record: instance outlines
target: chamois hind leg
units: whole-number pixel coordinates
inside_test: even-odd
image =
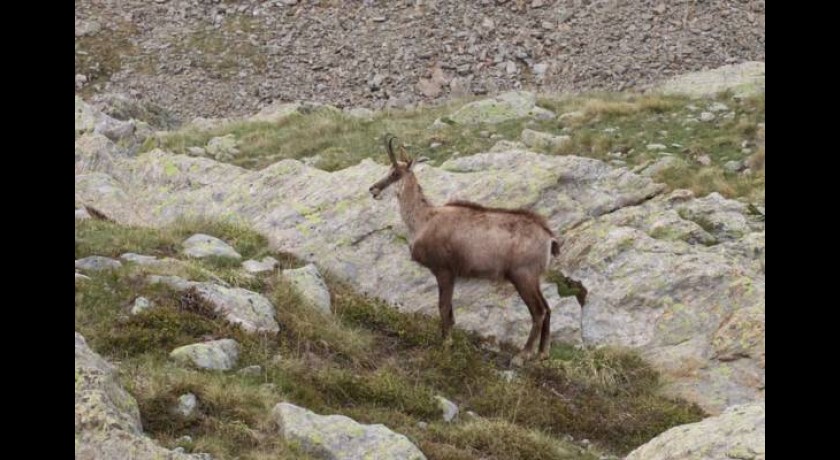
[[[451,272],[445,271],[435,273],[439,290],[439,310],[441,321],[441,329],[443,340],[447,343],[451,342],[450,337],[451,329],[454,324],[454,317],[452,309],[452,299],[454,291],[455,276]]]
[[[539,359],[547,359],[550,351],[550,344],[551,340],[550,333],[550,323],[551,309],[545,298],[542,294],[541,290],[538,289],[539,299],[543,306],[545,316],[543,320],[539,346]]]
[[[514,364],[525,361],[531,358],[534,353],[535,344],[536,340],[541,333],[543,322],[545,318],[545,313],[543,305],[540,301],[539,281],[537,277],[533,279],[529,276],[511,276],[511,280],[520,296],[526,304],[532,317],[532,327],[529,336],[523,349],[519,356],[515,360]]]

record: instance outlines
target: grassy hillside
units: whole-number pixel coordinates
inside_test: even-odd
[[[239,120],[208,131],[186,128],[146,142],[146,151],[158,146],[168,151],[187,154],[189,147],[204,147],[211,138],[232,134],[239,143],[239,154],[230,162],[247,168],[260,169],[282,159],[310,159],[315,166],[327,170],[337,170],[357,163],[364,157],[386,162],[380,139],[384,132],[396,133],[408,146],[413,154],[429,157],[435,165],[455,156],[486,152],[500,140],[519,141],[524,128],[557,135],[569,135],[572,141],[549,151],[538,147],[530,149],[556,155],[572,154],[600,159],[633,168],[650,164],[667,155],[683,161],[657,172],[656,177],[673,188],[689,188],[699,195],[717,191],[727,197],[743,196],[753,201],[764,202],[764,167],[763,126],[765,118],[765,97],[734,98],[729,94],[720,94],[717,99],[692,100],[687,98],[618,93],[614,94],[588,94],[568,97],[546,96],[538,99],[538,105],[553,111],[560,116],[552,120],[532,120],[524,118],[493,125],[464,126],[448,122],[447,116],[468,101],[461,100],[443,105],[404,111],[377,112],[371,119],[360,119],[335,110],[313,110],[305,114],[296,113],[275,123]],[[732,161],[746,162],[751,174],[729,171],[723,166]],[[428,129],[438,117],[445,123],[440,129]]]
[[[100,272],[76,285],[76,331],[84,335],[91,347],[119,366],[123,384],[138,401],[145,431],[166,446],[182,445],[187,451],[208,452],[219,458],[267,459],[306,457],[279,438],[269,410],[284,399],[322,414],[342,413],[364,423],[382,423],[413,440],[430,459],[590,459],[623,454],[670,427],[699,420],[703,414],[696,406],[657,395],[658,375],[633,352],[617,349],[585,350],[556,343],[550,360],[512,370],[508,364],[515,349],[489,350],[479,338],[456,329],[450,348],[440,343],[438,318],[399,312],[375,300],[361,296],[327,275],[334,312],[327,316],[305,305],[277,272],[252,278],[231,262],[186,260],[163,271],[196,280],[218,280],[260,292],[273,301],[281,331],[277,336],[250,335],[222,320],[193,296],[142,282],[148,268],[126,266],[114,272]],[[293,257],[270,250],[264,238],[246,228],[205,221],[182,222],[160,230],[127,227],[99,220],[76,221],[76,258],[99,255],[115,257],[126,252],[180,258],[179,243],[198,231],[219,237],[234,246],[246,258],[276,256],[284,269],[302,265]],[[234,338],[242,345],[239,366],[261,365],[258,375],[208,372],[181,368],[167,358],[172,348],[210,338]],[[279,126],[239,125],[229,128],[244,138],[262,132],[294,139],[289,156],[303,156],[306,148],[316,149],[316,136],[297,135],[303,116]],[[415,144],[428,141],[418,119],[433,115],[420,113],[402,118],[374,120],[366,133],[378,132],[388,124],[405,123],[404,136]],[[199,399],[198,413],[186,419],[170,413],[179,396],[189,391]],[[443,423],[434,398],[439,394],[459,404],[462,415],[453,423]],[[376,153],[373,140],[347,130],[342,137],[327,138],[333,148],[371,142],[368,152]],[[586,126],[642,115],[638,112],[615,115],[602,106]],[[175,149],[201,141],[197,134],[180,133],[165,140]],[[141,295],[157,305],[136,315],[129,314],[130,304]],[[272,149],[267,146],[244,156],[258,166]],[[349,122],[341,117],[323,117],[323,123],[335,130]],[[457,146],[465,154],[484,140],[478,137]],[[352,159],[336,156],[336,165]]]

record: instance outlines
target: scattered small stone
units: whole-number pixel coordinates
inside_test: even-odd
[[[716,102],[709,106],[708,110],[712,112],[724,112],[729,110],[728,106],[724,104],[719,102]]]
[[[75,77],[75,87],[77,90],[83,88],[87,81],[87,76],[80,74],[76,74]]]
[[[490,138],[491,134],[491,132],[486,130],[479,132],[479,136],[482,138]]]
[[[177,348],[170,353],[170,358],[183,365],[189,365],[200,369],[225,371],[230,370],[235,366],[239,356],[239,345],[235,340],[229,339],[222,339],[207,342],[188,345]]]
[[[150,300],[141,296],[136,298],[130,310],[131,314],[134,315],[138,314],[153,307],[155,305]]]
[[[193,443],[193,441],[192,437],[188,435],[185,435],[180,437],[176,440],[176,444],[185,444],[189,445]]]
[[[257,376],[261,375],[262,371],[262,367],[258,365],[252,365],[243,368],[238,371],[238,374],[249,376]]]
[[[702,155],[697,158],[698,163],[699,163],[704,166],[709,166],[713,163],[709,155]]]
[[[243,262],[242,266],[245,271],[252,274],[257,274],[274,271],[279,265],[279,262],[274,258],[270,256],[266,256],[260,261],[252,260],[248,260]]]
[[[232,247],[220,239],[209,235],[201,234],[195,234],[183,242],[183,253],[188,256],[195,258],[218,257],[237,259],[241,259],[242,256]]]
[[[504,371],[499,371],[499,375],[504,381],[509,383],[513,381],[517,376],[517,372],[513,370],[502,370]]]
[[[437,402],[438,408],[442,411],[443,420],[446,422],[450,422],[457,417],[459,410],[458,406],[451,401],[441,396],[434,396]]]
[[[418,428],[423,429],[425,429],[424,430],[428,428],[428,423],[423,421],[419,421],[417,424]]]
[[[529,147],[542,148],[550,150],[555,150],[571,142],[571,137],[566,135],[554,135],[529,129],[526,129],[522,131],[521,137],[522,143]]]
[[[283,277],[292,284],[303,300],[309,303],[316,308],[326,314],[331,314],[331,306],[330,293],[318,268],[313,264],[309,264],[304,267],[297,269],[283,270]]]
[[[383,16],[376,16],[378,17],[373,17],[372,20],[373,22],[382,23],[380,22],[385,22],[387,18]]]
[[[723,166],[724,170],[728,171],[733,173],[742,171],[745,167],[744,162],[736,160],[732,160],[726,162]]]
[[[75,210],[75,219],[78,220],[82,220],[89,219],[92,217],[91,216],[88,211],[84,208],[80,208]]]
[[[75,268],[82,271],[93,272],[108,270],[115,270],[121,268],[122,264],[117,260],[101,256],[90,256],[75,261]]]
[[[140,265],[152,265],[161,262],[156,257],[152,256],[136,254],[137,253],[124,253],[118,257],[124,262],[128,263],[132,263]]]
[[[75,275],[75,283],[91,280],[90,279],[89,277],[76,272]]]
[[[440,147],[441,147],[442,144],[439,142],[432,142],[429,146],[430,149],[436,149]]]
[[[666,145],[662,144],[658,144],[654,143],[656,144],[649,144],[645,147],[649,150],[664,150],[668,147]]]
[[[224,136],[211,138],[208,142],[205,148],[207,154],[218,161],[229,161],[234,159],[239,153],[238,146],[238,142],[234,134],[229,134]]]
[[[715,118],[715,114],[710,112],[702,112],[700,115],[700,121],[707,122],[713,121]]]
[[[184,417],[188,417],[192,416],[194,412],[197,407],[197,398],[194,394],[190,393],[182,394],[178,399],[178,404],[175,410],[178,414]]]
[[[489,152],[504,152],[512,150],[522,150],[526,149],[526,145],[521,142],[515,141],[504,140],[500,140],[490,148]]]
[[[207,152],[204,148],[197,146],[191,146],[187,148],[187,153],[191,156],[202,157],[206,156]]]

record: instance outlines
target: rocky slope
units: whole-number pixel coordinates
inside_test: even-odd
[[[764,221],[751,214],[745,204],[713,194],[699,199],[686,190],[663,194],[663,186],[648,178],[597,160],[572,156],[546,156],[514,148],[446,161],[440,168],[422,166],[416,171],[430,198],[438,204],[450,198],[465,198],[494,206],[525,207],[542,212],[563,236],[562,251],[552,268],[583,282],[590,294],[583,310],[573,298],[559,298],[556,285],[542,286],[554,310],[552,332],[558,340],[589,345],[611,344],[637,347],[667,376],[667,390],[697,402],[714,414],[733,404],[764,399]],[[92,143],[98,134],[82,131],[77,143],[76,199],[123,223],[161,226],[185,215],[244,221],[267,236],[275,247],[321,265],[356,288],[398,305],[402,310],[436,313],[436,289],[432,275],[408,259],[404,228],[392,196],[378,202],[370,199],[367,188],[387,171],[385,167],[370,160],[331,174],[288,159],[256,172],[207,159],[171,154],[158,150],[134,158],[121,156],[107,139]],[[510,286],[476,282],[461,282],[456,289],[454,304],[457,324],[501,341],[521,342],[528,331],[527,310]]]
[[[762,460],[766,459],[765,406],[763,402],[730,407],[722,414],[697,423],[680,426],[667,431],[629,454],[625,460],[660,460],[684,458],[703,460],[721,459]]]
[[[187,120],[195,116],[224,116],[249,114],[275,100],[312,100],[341,106],[397,107],[445,98],[526,88],[547,92],[596,89],[617,90],[642,87],[673,75],[733,63],[765,59],[765,1],[657,1],[505,0],[470,2],[427,0],[396,1],[304,0],[223,2],[194,0],[94,2],[76,1],[75,20],[76,87],[87,96],[104,92],[121,92],[161,105]]]

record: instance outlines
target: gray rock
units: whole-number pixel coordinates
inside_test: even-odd
[[[729,172],[736,173],[741,171],[745,169],[745,165],[743,161],[736,160],[726,161],[723,166],[724,170]]]
[[[229,339],[223,339],[207,342],[188,345],[177,348],[170,353],[170,358],[183,365],[207,370],[224,371],[230,370],[235,367],[239,356],[239,345],[235,340]]]
[[[313,264],[309,264],[304,267],[297,269],[284,270],[282,273],[284,278],[288,281],[301,297],[301,299],[326,314],[331,314],[331,302],[329,290],[318,268]]]
[[[729,107],[725,104],[719,102],[715,102],[709,106],[708,110],[715,113],[720,112],[725,112],[729,110]]]
[[[146,281],[150,284],[163,284],[177,291],[184,291],[198,284],[198,283],[176,276],[148,275]]]
[[[766,459],[765,404],[762,402],[730,407],[723,414],[695,423],[683,425],[671,428],[627,455],[626,460],[660,460],[683,459],[710,460],[725,459],[762,460]]]
[[[220,239],[209,235],[201,234],[195,234],[183,242],[183,253],[187,256],[195,258],[217,257],[237,259],[241,259],[242,256],[232,247]]]
[[[258,365],[251,365],[240,369],[237,373],[242,375],[249,376],[258,376],[262,374],[262,367]]]
[[[87,281],[91,279],[87,276],[83,275],[79,273],[75,273],[75,283],[76,283]]]
[[[275,333],[279,331],[279,326],[275,318],[275,309],[273,305],[266,297],[261,294],[241,288],[233,288],[221,286],[213,283],[197,283],[190,286],[194,288],[196,295],[211,306],[215,311],[223,316],[228,322],[241,326],[245,331]]]
[[[713,163],[709,155],[702,155],[697,158],[698,163],[699,163],[704,166],[709,166]]]
[[[219,137],[215,137],[209,140],[205,148],[207,154],[218,161],[230,161],[239,155],[238,144],[236,137],[232,134]]]
[[[713,121],[716,117],[714,113],[710,112],[701,112],[700,117],[700,121],[707,122]]]
[[[524,91],[517,91],[502,94],[494,98],[476,101],[465,105],[451,115],[450,119],[458,124],[473,125],[483,123],[493,124],[515,119],[530,117],[541,117],[554,116],[551,112],[536,106],[536,96],[532,93]]]
[[[727,90],[732,90],[736,96],[743,96],[763,93],[765,89],[765,62],[744,62],[743,63],[723,66],[712,70],[689,73],[670,79],[659,86],[657,90],[667,94],[676,94],[697,97],[712,96]]]
[[[649,144],[645,147],[649,150],[658,151],[667,149],[667,146],[663,144],[653,143],[654,144]]]
[[[273,413],[281,436],[288,442],[295,442],[306,452],[316,457],[331,460],[352,460],[370,458],[416,460],[426,460],[424,454],[403,435],[394,432],[381,424],[363,425],[345,416],[339,415],[322,416],[303,408],[284,402],[275,406]]]
[[[150,460],[157,458],[165,458],[174,460],[201,459],[210,459],[204,454],[187,455],[165,449],[143,434],[139,410],[135,399],[121,387],[116,369],[88,347],[83,337],[75,332],[75,458],[128,458]]]
[[[175,408],[175,412],[179,415],[186,418],[190,417],[194,414],[198,404],[197,398],[194,394],[190,393],[182,394],[178,399],[178,403]]]
[[[270,256],[266,256],[260,261],[252,260],[248,260],[243,262],[242,266],[245,271],[252,274],[257,274],[274,271],[279,265],[279,262],[274,258]]]
[[[357,107],[349,109],[345,112],[348,116],[359,119],[368,121],[372,120],[375,116],[376,112],[370,109],[362,107]]]
[[[489,152],[504,152],[520,150],[524,150],[527,148],[525,144],[521,142],[517,141],[500,140],[490,148]]]
[[[110,172],[113,170],[114,158],[119,155],[118,147],[111,140],[100,134],[94,133],[85,133],[75,141],[75,175],[83,174],[95,171]]]
[[[653,177],[662,172],[671,169],[682,167],[687,164],[683,160],[672,156],[664,156],[641,170],[639,174],[649,177]]]
[[[122,264],[117,260],[101,256],[90,256],[75,261],[75,268],[84,272],[95,272],[109,270],[115,270],[121,268]]]
[[[204,148],[196,146],[191,146],[187,148],[187,153],[192,156],[201,157],[206,156],[207,152]]]
[[[153,266],[159,264],[160,260],[154,256],[142,255],[134,253],[125,253],[120,255],[120,260],[127,263],[131,263],[139,265],[148,266]]]
[[[84,208],[78,208],[80,209],[75,209],[75,220],[83,220],[90,219],[91,217],[87,210]]]
[[[135,315],[154,307],[154,303],[146,298],[141,296],[136,298],[132,305],[130,310],[131,314]]]
[[[458,406],[451,401],[441,396],[435,396],[436,401],[438,406],[442,413],[443,420],[446,422],[451,422],[458,416],[459,410]]]
[[[523,144],[528,147],[534,148],[545,149],[551,151],[555,151],[558,149],[571,142],[570,136],[564,135],[557,135],[536,131],[529,129],[524,129],[521,134],[521,139]]]

